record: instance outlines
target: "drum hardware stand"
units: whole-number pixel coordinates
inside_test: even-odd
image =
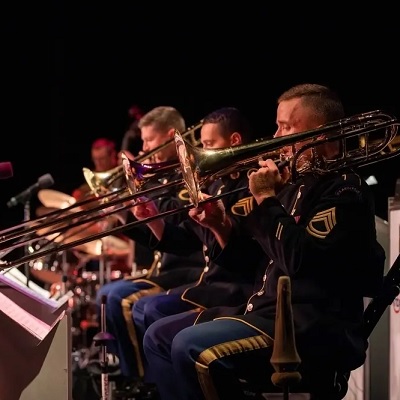
[[[111,278],[111,264],[108,256],[106,251],[106,247],[104,242],[101,238],[100,240],[101,244],[101,253],[99,265],[99,282],[100,286],[103,286],[105,282],[106,283],[110,282]]]
[[[69,265],[67,261],[67,255],[66,251],[63,251],[62,254],[62,270],[63,274],[62,275],[61,292],[61,296],[63,296],[66,294],[67,290],[66,286],[68,281],[68,275]]]
[[[26,222],[30,220],[31,214],[30,205],[30,201],[29,196],[28,198],[24,203],[24,222]],[[28,261],[27,263],[25,263],[24,269],[26,277],[26,286],[29,287],[30,277],[30,266]],[[29,244],[24,247],[25,256],[29,254],[29,250],[30,244]]]
[[[101,300],[101,309],[100,314],[101,328],[100,332],[93,337],[93,341],[96,346],[101,346],[100,362],[101,376],[101,389],[102,395],[100,400],[111,400],[109,388],[109,369],[107,353],[107,346],[110,342],[115,340],[114,336],[106,331],[106,310],[105,312],[107,297],[104,295]]]
[[[106,256],[104,252],[104,244],[102,240],[100,238],[101,246],[100,256],[99,263],[99,283],[101,288],[104,285],[105,281],[106,261]]]

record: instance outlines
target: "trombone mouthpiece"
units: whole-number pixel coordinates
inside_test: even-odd
[[[279,161],[277,164],[278,169],[281,171],[284,167],[289,166],[290,162],[290,161],[287,157],[286,159]]]

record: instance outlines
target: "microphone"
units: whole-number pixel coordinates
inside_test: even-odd
[[[11,162],[0,162],[0,179],[7,179],[12,177],[13,175],[13,168]]]
[[[39,177],[37,182],[26,189],[17,195],[11,198],[7,203],[8,209],[20,203],[25,203],[25,201],[31,197],[31,195],[42,189],[48,188],[54,184],[53,178],[50,174],[46,174],[40,177]]]

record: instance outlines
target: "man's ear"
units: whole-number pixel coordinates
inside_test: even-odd
[[[175,128],[172,128],[168,130],[167,134],[170,139],[174,138],[175,130]]]
[[[238,145],[242,143],[242,139],[240,134],[237,132],[233,132],[235,133],[231,134],[230,141],[232,146]]]

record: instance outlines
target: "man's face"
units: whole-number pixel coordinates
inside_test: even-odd
[[[318,128],[324,122],[315,117],[314,113],[307,107],[303,106],[300,98],[292,99],[291,100],[283,101],[278,105],[276,122],[277,126],[277,130],[274,136],[274,138],[282,137]],[[283,156],[290,157],[304,145],[312,139],[283,147],[282,150]],[[308,158],[311,156],[309,150],[302,155],[302,158]]]
[[[216,123],[207,123],[202,125],[200,134],[201,138],[201,142],[204,149],[212,149],[228,147],[232,145],[231,137],[225,138],[222,134],[220,126]]]
[[[142,151],[145,153],[149,152],[162,145],[171,139],[171,130],[167,131],[162,131],[158,130],[152,125],[151,125],[141,127],[141,138],[143,142]],[[176,153],[175,144],[172,142],[168,145],[155,154],[153,158],[155,163],[162,162],[170,160],[172,158],[176,157]]]
[[[110,151],[110,149],[106,147],[99,147],[97,148],[92,148],[91,153],[92,161],[94,165],[94,171],[99,172],[104,172],[109,170],[113,168],[117,165],[117,160],[116,156],[115,151]]]

